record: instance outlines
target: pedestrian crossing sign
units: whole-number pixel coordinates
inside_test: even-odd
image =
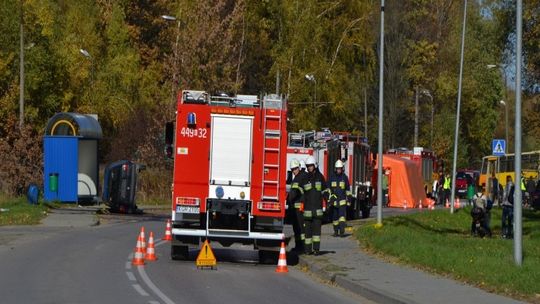
[[[506,141],[502,139],[494,139],[492,142],[492,154],[495,156],[504,156],[506,149]]]

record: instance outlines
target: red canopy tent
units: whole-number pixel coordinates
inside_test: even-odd
[[[405,206],[408,208],[417,208],[421,202],[424,208],[428,206],[428,202],[426,199],[426,194],[424,190],[421,170],[416,162],[394,155],[388,154],[383,155],[383,169],[390,171],[388,178],[388,191],[389,201],[388,206],[402,208]]]

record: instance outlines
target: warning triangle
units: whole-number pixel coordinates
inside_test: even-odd
[[[196,265],[198,268],[201,267],[209,267],[213,269],[213,267],[217,265],[217,261],[212,250],[208,240],[205,240],[196,260]]]

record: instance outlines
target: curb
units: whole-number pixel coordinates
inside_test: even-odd
[[[415,302],[393,293],[385,291],[366,283],[359,283],[349,280],[342,276],[330,273],[331,272],[326,271],[314,262],[309,261],[300,255],[298,265],[323,280],[334,284],[348,291],[378,303],[399,304],[410,304]]]

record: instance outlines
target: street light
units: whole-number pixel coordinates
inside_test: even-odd
[[[507,102],[509,100],[508,96],[507,77],[505,70],[506,70],[506,65],[502,64],[489,64],[485,66],[487,69],[491,69],[499,67],[500,68],[504,78],[504,84],[505,98]],[[506,144],[509,148],[510,147],[509,142],[509,135],[508,128],[509,124],[508,119],[508,107],[505,102],[505,101],[501,100],[500,103],[505,106],[505,136]]]
[[[414,135],[414,141],[413,145],[414,147],[418,146],[418,137],[419,111],[419,96],[418,85],[415,90],[416,91],[415,106],[415,114]],[[420,94],[424,95],[431,98],[432,108],[432,121],[431,126],[433,130],[433,99],[429,91],[425,89],[420,90]]]
[[[93,91],[94,85],[94,63],[93,58],[87,50],[82,48],[80,49],[79,50],[80,54],[81,54],[90,61],[91,67],[91,87],[92,91]],[[92,92],[92,96],[91,98],[92,104],[94,103],[93,96],[94,96],[94,92]]]
[[[314,83],[314,102],[317,103],[317,84],[315,76],[312,74],[306,74],[305,77],[306,80]]]
[[[177,79],[178,69],[178,62],[177,64],[178,56],[178,47],[180,28],[180,20],[177,20],[176,16],[168,15],[162,15],[161,18],[169,22],[172,22],[177,21],[176,38],[173,57],[173,79],[171,89],[171,93],[173,101],[174,105],[176,101],[175,91],[176,93],[176,85],[178,81]]]

